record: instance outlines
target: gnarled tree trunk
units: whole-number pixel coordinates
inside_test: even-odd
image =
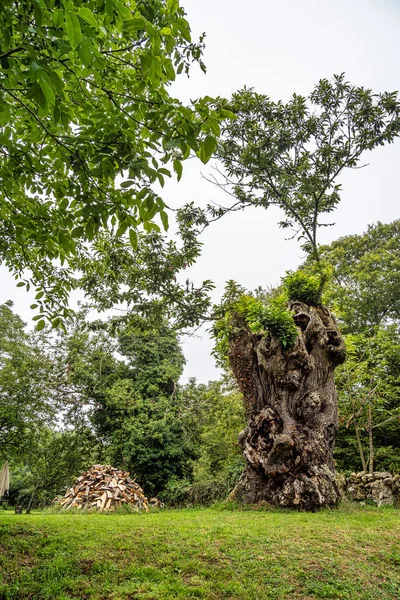
[[[338,424],[337,396],[334,381],[334,368],[345,359],[345,346],[334,319],[328,309],[322,306],[311,306],[298,302],[292,302],[290,307],[294,312],[294,320],[299,330],[299,335],[294,347],[284,351],[280,342],[269,334],[263,336],[252,334],[245,322],[238,322],[230,341],[229,356],[230,364],[244,398],[246,414],[248,424],[240,437],[247,465],[240,481],[231,496],[247,503],[266,501],[275,506],[296,507],[307,510],[314,510],[326,506],[335,506],[340,498],[340,492],[336,478],[333,457],[333,451]]]

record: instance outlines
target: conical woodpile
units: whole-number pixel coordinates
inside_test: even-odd
[[[148,501],[141,487],[132,479],[127,471],[121,471],[109,465],[94,465],[92,468],[77,478],[76,482],[56,504],[65,509],[76,509],[97,511],[101,512],[106,511],[114,511],[120,507],[126,505],[138,510],[143,510],[148,511]]]

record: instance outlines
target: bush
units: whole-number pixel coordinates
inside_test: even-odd
[[[272,300],[266,305],[257,299],[251,298],[252,302],[248,303],[245,314],[246,320],[252,332],[255,333],[269,332],[275,337],[279,339],[284,349],[292,347],[297,339],[298,331],[294,322],[292,314],[288,309],[283,298],[279,297]]]
[[[287,272],[287,276],[283,278],[283,283],[288,295],[288,299],[294,301],[299,301],[309,305],[317,305],[321,303],[321,295],[323,284],[321,276],[307,273],[299,269],[297,272]]]
[[[219,308],[219,317],[215,322],[213,334],[216,341],[213,353],[220,364],[226,364],[231,336],[236,329],[240,328],[240,319],[246,323],[252,333],[259,334],[269,333],[280,341],[284,349],[292,347],[297,339],[298,331],[294,322],[292,313],[287,309],[286,298],[282,295],[276,297],[267,302],[242,292],[241,295],[232,296],[225,293],[225,300]]]

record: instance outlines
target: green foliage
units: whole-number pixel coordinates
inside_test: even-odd
[[[250,329],[253,333],[258,334],[269,332],[273,336],[277,338],[281,343],[283,348],[287,349],[293,346],[298,336],[298,331],[292,317],[292,313],[288,309],[284,298],[280,297],[272,299],[267,306],[253,298],[245,303],[244,309],[242,313],[246,320]],[[241,307],[237,310],[240,314]]]
[[[332,268],[332,276],[328,285],[325,289],[325,302],[332,307],[340,320],[343,331],[350,333],[372,332],[376,327],[396,321],[400,323],[400,220],[387,224],[378,223],[370,226],[364,234],[343,237],[328,246],[322,246],[321,251],[324,261]]]
[[[400,233],[399,220],[392,223],[371,225],[365,233],[341,238],[328,246],[322,246],[320,250],[325,272],[329,274],[324,291],[324,302],[335,314],[345,335],[347,351],[347,362],[336,370],[336,383],[339,395],[340,425],[335,452],[337,463],[341,469],[358,471],[362,468],[361,451],[368,466],[369,454],[368,412],[371,408],[372,441],[374,448],[376,470],[399,471],[399,402],[399,370],[398,363],[399,349],[398,326],[400,319]],[[301,268],[307,272],[314,267],[309,259]],[[358,432],[360,443],[356,439]]]
[[[10,465],[11,476],[10,495],[10,501],[13,505],[18,504],[25,507],[50,505],[56,496],[64,494],[66,489],[74,482],[77,475],[94,464],[97,451],[97,444],[92,432],[87,428],[77,428],[73,430],[55,431],[48,428],[38,426],[30,431],[30,435],[18,457],[14,458]]]
[[[76,285],[73,261],[76,255],[90,247],[102,231],[110,232],[136,249],[138,232],[143,227],[145,232],[159,230],[156,217],[167,227],[168,221],[165,204],[152,187],[156,183],[164,186],[165,178],[171,176],[170,162],[179,178],[182,174],[182,162],[195,152],[206,163],[215,149],[222,115],[211,107],[209,98],[196,100],[186,107],[168,94],[168,87],[181,72],[188,73],[192,62],[206,70],[202,61],[203,39],[193,44],[185,13],[178,0],[105,0],[36,0],[28,3],[5,0],[0,3],[0,259],[27,288],[36,286],[39,329],[44,327],[44,319],[50,318],[56,327],[65,317],[68,294]]]
[[[182,281],[182,272],[193,264],[200,254],[202,245],[198,238],[205,224],[203,213],[192,204],[187,206],[185,211],[177,211],[176,215],[178,230],[174,240],[169,240],[159,232],[154,231],[145,235],[139,235],[137,251],[133,254],[130,245],[110,236],[102,236],[96,243],[96,253],[86,252],[76,260],[77,269],[85,272],[79,280],[79,285],[91,299],[96,310],[107,310],[122,304],[129,307],[128,322],[133,314],[148,321],[162,321],[166,315],[177,329],[198,325],[205,317],[211,304],[209,293],[214,286],[210,280],[205,280],[196,288],[190,280]],[[124,321],[122,316],[118,322]]]
[[[296,300],[311,305],[317,305],[321,303],[321,276],[310,274],[302,270],[298,270],[295,272],[288,272],[286,276],[283,279],[284,286],[287,292],[289,300],[294,301]]]
[[[12,459],[14,497],[29,502],[30,496],[35,504],[51,500],[69,482],[68,478],[96,462],[109,462],[132,471],[149,494],[158,493],[172,477],[190,477],[196,452],[190,437],[185,432],[181,417],[183,409],[178,392],[178,382],[184,363],[176,333],[165,323],[145,321],[137,316],[129,326],[121,327],[113,335],[97,322],[88,325],[84,312],[78,316],[70,331],[49,337],[44,333],[33,332],[31,339],[25,332],[23,322],[5,304],[0,311],[0,360],[0,457]]]
[[[172,477],[182,478],[190,473],[195,451],[183,430],[180,414],[182,408],[178,392],[178,381],[182,372],[184,361],[176,333],[164,322],[154,322],[137,317],[132,319],[130,325],[121,326],[113,335],[94,324],[94,331],[89,329],[84,320],[66,338],[61,360],[69,365],[63,384],[66,398],[72,398],[72,406],[79,398],[81,418],[87,418],[102,444],[100,460],[128,470],[136,477],[147,493],[153,495],[159,493]]]
[[[54,402],[54,389],[52,385],[52,378],[54,374],[52,362],[43,350],[45,338],[28,334],[25,330],[25,324],[12,310],[12,303],[8,302],[0,306],[0,459],[9,458],[21,455],[35,428],[51,423],[55,417],[56,409]]]
[[[370,428],[375,451],[374,462],[375,470],[400,470],[400,341],[398,326],[394,324],[379,328],[372,336],[363,333],[346,335],[347,361],[337,369],[336,385],[338,389],[340,416],[341,423],[336,450],[338,465],[343,469],[361,470],[360,452],[364,453],[366,464],[370,460],[368,435]],[[361,448],[357,447],[355,436],[356,429],[359,431]],[[371,412],[371,422],[369,422],[369,412]]]
[[[317,234],[319,227],[328,225],[323,220],[323,216],[332,212],[339,202],[341,187],[336,181],[343,169],[356,167],[365,151],[394,141],[400,131],[400,103],[396,92],[377,94],[366,88],[354,86],[346,82],[343,74],[334,76],[332,81],[321,79],[307,98],[294,94],[288,102],[274,102],[268,97],[246,88],[234,94],[230,101],[220,100],[219,104],[233,112],[237,117],[224,123],[220,155],[226,179],[218,183],[237,198],[236,204],[228,209],[210,208],[212,215],[218,217],[230,210],[242,210],[246,205],[267,208],[271,205],[279,206],[286,217],[280,223],[280,227],[292,229],[304,243],[304,248],[315,262],[319,257]]]
[[[243,403],[240,394],[233,388],[231,383],[224,381],[209,382],[208,384],[199,384],[193,379],[179,390],[181,406],[180,418],[185,436],[194,448],[194,458],[191,462],[191,472],[184,480],[174,478],[169,481],[163,492],[162,496],[168,504],[179,505],[207,505],[218,499],[225,499],[237,482],[244,468],[244,460],[238,442],[239,433],[245,426]]]
[[[266,303],[263,299],[245,294],[243,289],[234,282],[230,281],[227,285],[221,304],[216,310],[217,318],[214,324],[213,335],[216,341],[213,353],[220,364],[226,366],[231,335],[243,328],[248,328],[252,333],[263,335],[270,334],[278,339],[281,343],[283,348],[287,349],[293,346],[298,336],[298,332],[291,313],[288,309],[285,295],[274,296]]]

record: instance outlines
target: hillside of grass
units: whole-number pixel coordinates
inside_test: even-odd
[[[400,596],[400,510],[348,506],[340,509],[312,514],[280,511],[203,509],[169,510],[146,514],[108,515],[56,514],[34,513],[30,515],[15,515],[10,512],[0,516],[0,599],[65,600],[175,600],[193,598],[248,600],[337,598],[349,600],[397,600]]]

